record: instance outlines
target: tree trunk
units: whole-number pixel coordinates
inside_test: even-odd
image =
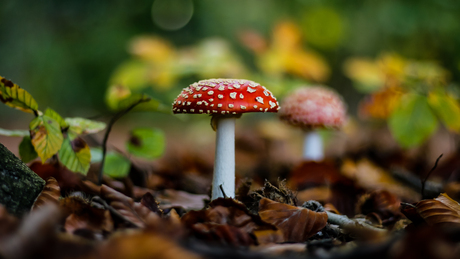
[[[0,203],[12,214],[18,216],[22,215],[30,210],[36,198],[40,194],[46,182],[36,174],[25,164],[5,147],[0,142]]]

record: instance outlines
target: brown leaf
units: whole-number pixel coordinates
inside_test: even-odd
[[[301,208],[285,204],[275,202],[265,198],[260,201],[260,207],[259,214],[262,219],[263,220],[276,226],[283,231],[286,241],[295,242],[304,242],[327,225],[327,214],[324,212],[315,212],[305,208]]]
[[[55,178],[59,185],[62,193],[66,193],[68,191],[72,191],[79,190],[81,186],[81,175],[72,172],[65,167],[60,165],[59,163],[53,164],[42,164],[39,160],[30,165],[30,169],[40,176],[41,178],[45,180],[51,177]]]
[[[283,242],[282,234],[278,232],[276,227],[266,222],[262,221],[260,217],[249,213],[245,205],[231,198],[220,198],[212,201],[209,205],[209,208],[198,211],[190,211],[183,216],[181,220],[187,228],[191,230],[191,234],[200,239],[238,246],[245,246],[253,244],[257,242],[261,243],[272,242]],[[260,236],[260,241],[251,235]]]
[[[431,200],[424,200],[416,204],[417,211],[422,218],[430,225],[444,224],[455,223],[460,223],[460,205],[449,197],[442,193],[438,198]]]
[[[415,208],[409,207],[404,209],[403,212],[405,215],[415,223],[417,223],[422,219],[429,225],[443,225],[460,224],[460,205],[455,201],[450,198],[450,197],[443,193],[436,198],[432,199],[423,200],[419,202],[414,204]],[[416,213],[414,216],[414,211]]]
[[[170,189],[165,190],[160,192],[154,197],[160,202],[160,209],[166,209],[176,207],[181,207],[187,210],[197,210],[202,209],[205,205],[204,201],[209,199],[209,195],[195,194],[187,193],[187,192]]]
[[[217,241],[223,245],[240,246],[246,246],[255,245],[255,241],[251,234],[237,227],[226,224],[202,223],[198,223],[191,226],[191,228],[196,238],[203,240],[212,241]]]
[[[92,204],[87,200],[80,196],[72,195],[64,198],[60,201],[61,207],[65,209],[68,215],[65,221],[64,228],[68,233],[75,233],[75,231],[83,229],[88,230],[96,234],[102,234],[105,232],[109,232],[113,231],[114,225],[112,218],[109,211],[97,206]]]
[[[345,160],[342,166],[342,174],[354,180],[357,184],[365,189],[370,191],[377,190],[386,190],[391,193],[403,200],[410,201],[415,201],[420,200],[420,194],[414,190],[408,188],[400,182],[393,178],[392,175],[387,172],[370,161],[366,159],[361,159],[360,161],[356,162],[349,160]]]
[[[152,225],[157,223],[160,217],[160,216],[146,207],[140,203],[136,203],[130,198],[124,195],[105,185],[102,185],[101,190],[101,197],[106,200],[108,200],[110,205],[124,217],[136,226],[141,228],[146,227],[146,225],[152,224]]]
[[[381,190],[375,191],[364,195],[359,199],[356,209],[356,213],[366,215],[372,213],[377,213],[382,220],[392,217],[396,217],[400,216],[400,206],[401,200],[396,196],[389,192],[385,190]]]
[[[162,214],[163,216],[163,211],[161,210],[159,206],[159,202],[156,201],[152,194],[147,192],[147,193],[144,194],[141,199],[141,204],[150,209],[151,211],[156,213],[161,216]]]
[[[37,198],[34,203],[32,207],[33,211],[41,208],[45,204],[50,203],[59,204],[59,199],[61,195],[60,188],[58,183],[55,178],[51,177],[46,180],[46,183],[42,191]]]
[[[133,231],[131,232],[127,232],[119,235],[115,235],[104,244],[100,248],[96,255],[90,258],[92,259],[123,259],[127,258],[134,259],[163,258],[161,259],[197,259],[202,258],[197,255],[184,249],[164,236],[157,235],[148,231]]]

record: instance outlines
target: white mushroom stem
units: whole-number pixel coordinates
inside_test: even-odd
[[[235,125],[236,117],[223,117],[221,118],[216,118],[217,122],[216,139],[216,148],[214,170],[212,189],[212,200],[219,198],[224,196],[220,187],[221,186],[227,197],[235,197]]]
[[[303,155],[303,159],[306,161],[320,161],[324,159],[324,155],[322,138],[316,130],[312,130],[310,131],[306,131],[305,134],[304,138]]]

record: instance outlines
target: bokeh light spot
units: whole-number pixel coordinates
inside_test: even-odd
[[[155,0],[152,6],[152,18],[154,23],[159,27],[165,30],[177,30],[185,26],[190,20],[192,16],[194,11],[193,4],[192,0]]]

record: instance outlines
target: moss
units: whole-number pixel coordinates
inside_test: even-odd
[[[4,205],[10,213],[20,216],[29,211],[36,198],[42,190],[46,182],[32,171],[31,169],[0,143],[0,203]]]

